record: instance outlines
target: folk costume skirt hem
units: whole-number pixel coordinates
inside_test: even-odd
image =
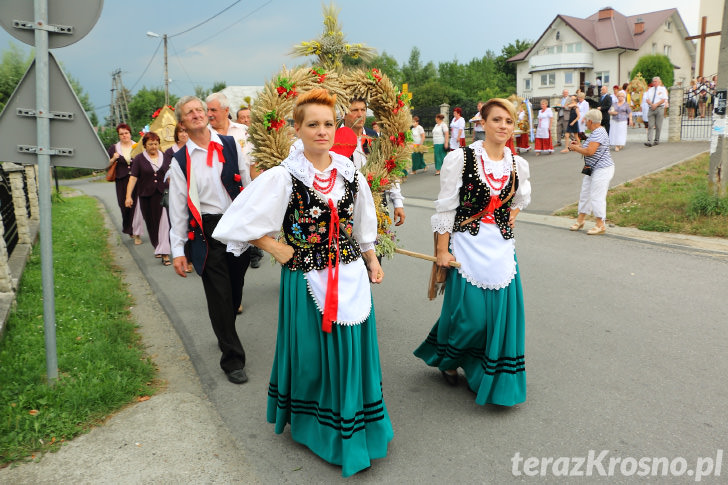
[[[275,432],[279,434],[290,424],[292,438],[328,462],[342,467],[342,476],[349,476],[369,467],[372,459],[385,458],[389,441],[393,438],[393,430],[383,398],[381,374],[374,309],[364,323],[349,326],[334,324],[331,333],[324,333],[321,327],[322,316],[309,294],[304,273],[283,267],[281,275],[278,332],[275,357],[270,379],[267,406],[267,420],[275,425]]]
[[[520,274],[516,264],[516,274],[508,286],[499,290],[481,289],[470,283],[456,271],[450,271],[447,280],[441,315],[424,342],[413,353],[430,366],[446,371],[460,367],[464,370],[469,388],[476,393],[475,402],[481,406],[487,403],[510,406],[526,401],[526,378],[524,352],[525,318]]]

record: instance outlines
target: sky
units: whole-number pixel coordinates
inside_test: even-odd
[[[293,67],[310,61],[306,58],[294,58],[288,54],[293,45],[319,37],[323,31],[322,2],[309,0],[209,0],[205,2],[188,0],[105,0],[100,18],[89,34],[72,45],[54,50],[54,54],[68,74],[79,80],[101,119],[109,114],[113,71],[121,69],[124,86],[134,92],[141,88],[164,88],[163,52],[160,39],[147,36],[148,31],[169,35],[168,64],[171,93],[180,96],[193,93],[197,84],[208,90],[217,81],[223,81],[228,85],[262,85],[276,75],[283,65]],[[407,61],[413,47],[419,47],[422,63],[458,60],[461,64],[482,57],[488,49],[499,55],[502,47],[518,39],[536,41],[558,14],[584,18],[609,5],[626,16],[676,7],[692,36],[699,32],[698,3],[693,0],[606,0],[602,3],[555,0],[523,0],[518,3],[484,0],[425,0],[402,2],[387,0],[338,0],[339,22],[348,42],[366,44],[393,57],[401,64]],[[31,48],[0,29],[0,53],[13,43],[28,54]],[[194,27],[228,7],[226,11],[198,27]]]

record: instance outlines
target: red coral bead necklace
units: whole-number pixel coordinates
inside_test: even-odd
[[[337,172],[336,168],[332,169],[328,178],[323,178],[316,174],[314,177],[313,186],[316,190],[323,194],[327,194],[331,192],[334,186],[336,180]]]

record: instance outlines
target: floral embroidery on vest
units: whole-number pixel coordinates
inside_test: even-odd
[[[292,270],[306,271],[327,269],[329,258],[329,236],[331,213],[327,202],[296,178],[292,176],[293,190],[286,212],[283,224],[283,230],[286,242],[294,248],[294,256],[285,264]],[[354,204],[357,188],[356,181],[352,182],[345,181],[345,194],[338,202],[337,209],[341,225],[341,231],[337,243],[339,249],[341,265],[352,262],[362,256],[359,246],[352,236]]]
[[[465,225],[460,224],[481,212],[487,207],[490,200],[490,188],[481,178],[478,173],[477,162],[473,150],[469,147],[464,148],[465,159],[462,175],[462,185],[459,192],[460,204],[457,209],[453,228],[453,232],[469,232],[473,235],[477,235],[480,227],[481,217],[476,218]],[[516,184],[513,188],[514,192],[518,189],[518,178],[514,165],[514,170],[505,187],[501,190],[499,197],[502,201],[508,199],[499,207],[494,210],[494,218],[504,239],[510,239],[514,237],[512,229],[509,225],[509,215],[512,199],[509,195],[511,191],[511,185]]]

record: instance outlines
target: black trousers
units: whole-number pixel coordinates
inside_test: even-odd
[[[244,277],[250,262],[250,257],[248,252],[243,253],[239,258],[226,251],[226,245],[214,239],[211,235],[220,219],[221,215],[203,215],[203,229],[208,242],[208,255],[204,270],[201,276],[207,302],[208,312],[212,327],[218,340],[218,344],[222,354],[220,361],[221,368],[227,373],[245,367],[245,353],[235,327],[235,323],[238,308],[241,303]]]

